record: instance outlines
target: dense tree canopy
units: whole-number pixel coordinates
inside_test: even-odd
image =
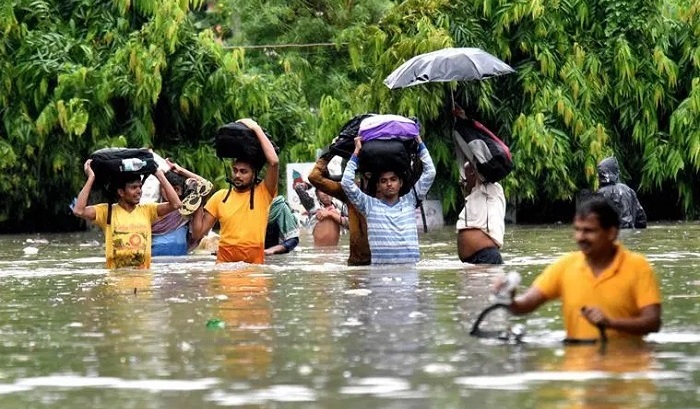
[[[690,215],[696,212],[693,194],[697,187],[700,108],[697,88],[700,77],[699,5],[663,13],[666,5],[660,1],[584,1],[444,1],[405,1],[390,10],[376,27],[350,28],[343,37],[353,46],[355,67],[367,73],[368,81],[357,88],[353,104],[417,115],[427,121],[440,120],[446,88],[431,84],[396,92],[381,87],[381,79],[400,63],[414,55],[447,46],[479,46],[508,61],[517,71],[516,75],[482,82],[456,85],[463,91],[461,99],[475,114],[494,126],[510,143],[516,163],[516,171],[503,182],[511,199],[546,200],[570,199],[579,188],[595,185],[595,163],[606,155],[617,154],[627,172],[646,191],[659,190],[664,182],[674,182],[684,208]],[[450,207],[454,196],[447,186],[445,206]]]
[[[697,178],[700,167],[700,4],[690,0],[448,0],[270,1],[233,0],[205,1],[125,0],[10,0],[0,3],[0,188],[5,195],[0,204],[0,230],[54,228],[70,218],[66,207],[83,182],[82,163],[92,150],[107,146],[151,146],[215,181],[223,178],[221,162],[215,158],[210,142],[217,126],[244,116],[254,116],[283,148],[282,161],[313,161],[315,150],[329,143],[345,120],[361,112],[391,112],[419,117],[425,127],[425,137],[438,166],[436,188],[448,214],[460,206],[450,134],[451,96],[510,143],[517,169],[503,181],[510,203],[544,203],[570,199],[581,188],[595,186],[595,163],[606,155],[617,154],[628,182],[646,192],[676,194],[686,215],[695,217],[700,209]],[[480,82],[423,85],[400,90],[388,90],[381,81],[396,67],[414,55],[450,46],[482,47],[515,67],[517,73]]]
[[[67,216],[69,203],[83,182],[82,163],[93,150],[107,146],[154,147],[210,178],[222,178],[222,168],[209,143],[217,126],[244,116],[256,116],[281,143],[303,139],[311,116],[297,75],[274,75],[249,67],[243,50],[224,50],[210,30],[198,31],[189,10],[202,6],[202,2],[145,0],[125,1],[95,0],[13,0],[0,5],[0,112],[2,119],[0,150],[0,188],[5,195],[0,205],[0,218],[7,228],[50,229],[57,215]]]

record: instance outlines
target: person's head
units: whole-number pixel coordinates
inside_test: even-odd
[[[321,205],[326,206],[330,206],[332,203],[332,197],[327,194],[323,192],[318,189],[316,189],[316,195],[318,200]]]
[[[359,187],[361,191],[369,195],[374,197],[376,192],[376,179],[374,179],[371,172],[357,172],[354,180],[355,184]]]
[[[140,201],[142,190],[142,184],[141,175],[126,175],[118,178],[116,182],[116,191],[118,202],[124,202],[131,205],[137,205]]]
[[[602,160],[597,166],[598,179],[601,186],[603,186],[618,183],[619,181],[619,175],[620,173],[618,161],[615,157],[611,156]]]
[[[403,185],[403,181],[395,171],[386,171],[379,173],[376,182],[376,197],[381,200],[387,200],[392,201],[398,199],[400,190]]]
[[[467,161],[463,166],[463,178],[461,182],[461,186],[465,195],[469,193],[472,189],[480,180],[475,168],[471,163]]]
[[[184,197],[185,189],[185,178],[178,174],[172,171],[165,172],[166,179],[171,185],[176,193],[181,199]],[[165,198],[166,196],[165,191],[163,186],[160,187],[161,193],[161,197]]]
[[[574,221],[575,239],[581,251],[587,256],[593,256],[602,255],[608,253],[613,247],[618,235],[620,224],[620,218],[613,204],[601,195],[596,194],[583,199],[576,210]]]
[[[254,184],[257,172],[251,163],[238,159],[232,162],[232,182],[236,190],[243,191],[250,189]]]

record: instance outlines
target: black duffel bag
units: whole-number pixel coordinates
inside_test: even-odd
[[[116,199],[116,190],[122,182],[139,177],[143,180],[150,175],[156,172],[158,166],[151,151],[147,149],[123,148],[105,148],[93,152],[90,157],[91,161],[91,167],[95,175],[95,184],[102,188],[107,197],[108,207],[107,219],[106,223],[111,225],[112,205]]]
[[[376,114],[367,113],[365,114],[361,114],[354,117],[344,124],[334,141],[328,148],[329,157],[335,156],[339,156],[345,159],[349,159],[354,151],[355,147],[355,143],[354,138],[358,136],[359,128],[362,121],[366,118]]]
[[[370,184],[368,187],[370,194],[374,194],[377,179],[382,172],[393,171],[404,181],[399,193],[401,195],[408,193],[417,180],[421,173],[421,163],[418,159],[417,154],[417,144],[415,139],[404,141],[397,139],[391,139],[389,140],[372,140],[363,143],[359,158],[358,170],[363,173],[370,172],[372,176]]]
[[[116,180],[122,180],[135,176],[144,176],[142,179],[156,172],[158,166],[151,151],[147,149],[125,148],[104,148],[96,151],[91,154],[91,167],[95,174],[95,183],[104,186],[109,185]]]
[[[216,155],[221,158],[228,158],[241,160],[250,163],[253,168],[260,170],[265,164],[267,160],[255,132],[242,123],[238,122],[233,122],[221,126],[217,131],[215,142]],[[274,147],[276,152],[280,150],[265,131],[266,135]]]

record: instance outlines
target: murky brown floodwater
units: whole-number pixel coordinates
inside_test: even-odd
[[[423,261],[415,268],[350,268],[345,265],[346,249],[314,250],[306,236],[296,253],[269,259],[266,266],[215,265],[211,256],[157,259],[150,272],[111,272],[104,270],[99,232],[65,235],[0,236],[0,408],[214,408],[228,406],[251,408],[650,408],[697,408],[700,391],[700,306],[700,224],[693,223],[654,225],[645,231],[625,232],[624,244],[650,257],[662,284],[664,328],[643,347],[611,345],[604,355],[595,347],[563,346],[557,303],[517,321],[527,326],[526,344],[512,345],[469,337],[468,332],[477,314],[488,305],[488,287],[493,276],[504,271],[520,271],[526,286],[557,254],[574,249],[570,226],[546,227],[507,227],[504,267],[480,268],[462,265],[455,257],[454,231],[449,227],[421,236]],[[223,320],[223,328],[207,328],[211,319]]]

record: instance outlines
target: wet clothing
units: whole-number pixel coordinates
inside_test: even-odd
[[[104,230],[105,237],[105,247],[106,265],[108,269],[119,268],[136,268],[149,269],[151,264],[151,225],[157,218],[158,203],[138,204],[130,213],[118,204],[112,204],[111,223],[107,226],[108,204],[103,203],[94,206],[96,213],[95,224]]]
[[[188,251],[197,246],[198,242],[192,241],[189,227],[190,219],[181,215],[178,211],[174,211],[160,218],[153,223],[152,228],[152,256],[171,256],[186,255]]]
[[[299,237],[295,236],[285,240],[280,239],[281,236],[279,224],[275,223],[270,223],[267,225],[266,232],[265,249],[268,249],[278,244],[282,245],[286,250],[280,254],[288,253],[293,250],[299,243]]]
[[[651,266],[643,255],[629,251],[621,245],[617,244],[617,252],[611,264],[598,277],[594,276],[581,251],[569,253],[561,257],[548,267],[535,279],[533,286],[540,290],[548,300],[560,299],[562,303],[562,311],[568,339],[599,339],[599,330],[580,313],[583,306],[595,306],[601,308],[605,315],[612,318],[629,318],[637,316],[642,308],[660,303],[661,298],[657,279]],[[605,332],[609,338],[642,338],[629,333],[609,329]]]
[[[600,186],[598,193],[602,195],[612,203],[618,212],[620,219],[620,228],[646,228],[647,222],[645,212],[637,198],[635,191],[623,183],[619,183],[619,168],[617,160],[613,156],[603,160],[597,165],[598,175]]]
[[[269,248],[279,244],[283,245],[286,253],[294,249],[299,244],[299,231],[298,222],[296,218],[292,213],[291,209],[283,196],[278,196],[273,199],[270,209],[266,231],[265,242],[265,249]]]
[[[174,256],[187,255],[188,251],[188,243],[189,229],[187,224],[185,224],[172,231],[157,235],[152,233],[152,256]],[[177,213],[179,217],[179,212],[172,212]]]
[[[458,219],[456,226],[457,231],[465,229],[480,229],[487,235],[497,244],[499,248],[503,246],[505,225],[505,217],[506,203],[503,189],[499,183],[477,183],[472,189],[470,193],[465,199],[464,207],[460,213]]]
[[[310,183],[317,189],[339,200],[347,205],[349,240],[349,256],[347,261],[348,265],[369,265],[371,262],[371,254],[368,239],[368,232],[366,219],[348,199],[340,183],[329,178],[323,175],[327,172],[328,161],[323,158],[319,158],[316,163],[308,178]]]
[[[423,164],[423,172],[411,191],[400,197],[398,202],[390,205],[361,191],[355,183],[354,179],[359,160],[357,156],[353,155],[348,162],[342,177],[341,184],[348,198],[367,219],[372,264],[405,264],[418,262],[420,258],[415,210],[417,202],[425,197],[435,178],[436,173],[434,165],[425,144],[421,143],[418,149],[420,159]]]
[[[269,192],[264,183],[259,183],[254,188],[254,207],[250,210],[250,191],[239,192],[232,188],[226,203],[222,199],[227,195],[228,189],[223,189],[216,192],[203,208],[220,222],[220,239],[217,254],[217,262],[234,262],[241,261],[258,264],[264,262],[264,243],[270,205],[276,192]]]
[[[503,264],[503,260],[498,248],[492,247],[488,247],[480,250],[468,257],[461,259],[461,261],[465,263],[476,264]]]

